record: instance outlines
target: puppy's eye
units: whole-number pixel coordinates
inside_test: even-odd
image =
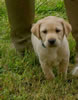
[[[44,30],[43,33],[46,34],[47,34],[47,30]]]
[[[56,29],[56,31],[58,34],[61,30],[60,29]]]

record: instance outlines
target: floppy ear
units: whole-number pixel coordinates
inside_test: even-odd
[[[70,24],[63,19],[62,18],[61,22],[63,26],[64,33],[67,37],[69,34],[72,30],[72,28]]]
[[[64,21],[63,22],[65,35],[68,36],[68,34],[72,31],[72,27],[71,26],[68,22]]]
[[[40,22],[36,22],[38,23],[32,25],[31,31],[39,40],[40,38]]]

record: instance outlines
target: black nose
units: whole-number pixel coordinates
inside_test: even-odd
[[[47,41],[52,45],[55,44],[56,40],[57,39],[51,39]]]

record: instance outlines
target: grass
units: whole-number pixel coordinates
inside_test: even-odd
[[[71,57],[70,58],[70,63],[68,73],[68,77],[66,81],[62,80],[59,76],[56,75],[56,78],[52,81],[48,81],[46,80],[42,71],[39,63],[35,56],[34,52],[28,51],[26,50],[24,59],[23,57],[22,59],[18,54],[17,55],[15,49],[11,47],[10,32],[10,28],[9,26],[7,14],[5,5],[3,0],[0,0],[0,100],[78,100],[78,80],[77,78],[73,78],[70,73],[72,69],[74,64],[75,50],[75,42],[70,33],[70,35],[68,39],[69,41]],[[60,0],[36,0],[35,7],[35,22],[40,19],[46,16],[52,15],[61,17],[67,20],[66,11],[65,12],[64,2]],[[55,70],[55,75],[56,73],[56,68]]]

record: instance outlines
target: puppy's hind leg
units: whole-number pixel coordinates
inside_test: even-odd
[[[50,66],[48,64],[41,62],[41,66],[46,78],[48,79],[46,80],[53,80],[55,76],[54,75],[52,71]]]

